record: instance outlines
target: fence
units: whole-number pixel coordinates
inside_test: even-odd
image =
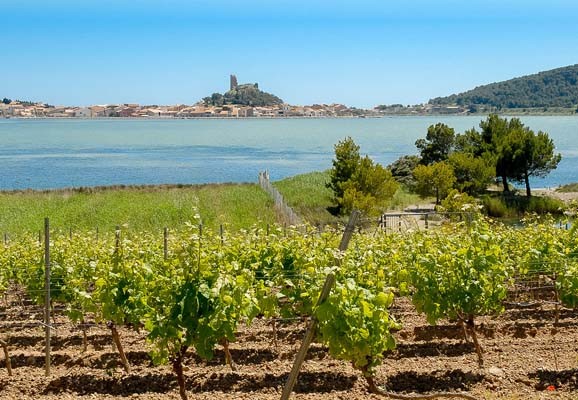
[[[292,225],[297,225],[301,224],[301,219],[294,211],[290,206],[288,206],[280,192],[270,183],[269,175],[268,171],[259,172],[259,184],[267,193],[273,197],[274,201],[275,207],[282,215],[287,222]]]
[[[438,226],[447,221],[471,221],[473,214],[466,212],[448,212],[426,211],[424,212],[409,212],[385,213],[381,215],[378,221],[378,226],[383,230],[387,232],[402,232],[410,230],[426,230]]]

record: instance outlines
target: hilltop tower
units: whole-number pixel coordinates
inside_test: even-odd
[[[230,77],[230,90],[236,89],[238,85],[238,83],[236,75],[231,74]]]

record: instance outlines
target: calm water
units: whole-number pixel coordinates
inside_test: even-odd
[[[361,147],[361,151],[386,166],[402,155],[416,153],[414,140],[425,136],[428,126],[440,121],[448,124],[460,132],[478,125],[482,117],[393,117],[377,119],[296,119],[252,120],[0,120],[0,189],[36,189],[119,184],[198,183],[217,182],[256,182],[258,171],[268,169],[273,180],[301,173],[330,168],[334,144],[346,136],[351,136]],[[563,158],[558,168],[546,178],[533,180],[534,187],[554,186],[578,181],[578,117],[523,117],[523,122],[534,130],[544,130],[550,134]]]

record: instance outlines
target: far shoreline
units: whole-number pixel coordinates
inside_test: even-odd
[[[405,113],[380,115],[344,116],[266,116],[242,117],[168,117],[164,118],[154,117],[104,117],[92,118],[70,117],[1,117],[0,121],[13,120],[34,120],[47,121],[51,120],[60,121],[167,121],[190,120],[295,120],[320,120],[343,119],[378,119],[400,117],[420,118],[427,117],[438,117],[442,118],[451,117],[479,117],[483,118],[493,114],[508,117],[578,117],[578,113],[509,113],[494,113],[440,114],[403,114]]]

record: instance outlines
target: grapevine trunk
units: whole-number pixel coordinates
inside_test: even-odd
[[[177,381],[179,386],[179,393],[182,400],[188,400],[188,397],[186,391],[185,378],[184,378],[182,362],[183,356],[187,348],[182,348],[175,357],[172,361],[172,366],[175,373],[177,377]]]

